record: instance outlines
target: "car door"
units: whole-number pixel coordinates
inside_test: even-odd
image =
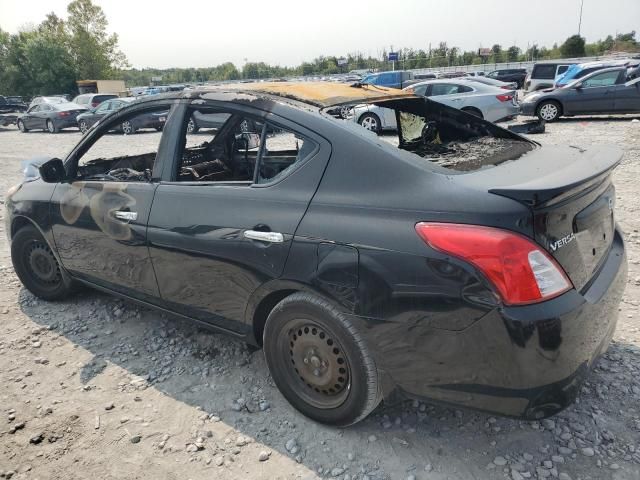
[[[427,92],[427,96],[431,99],[456,108],[460,108],[463,101],[462,96],[458,94],[459,87],[457,84],[449,83],[435,83],[430,85],[430,88]]]
[[[633,113],[640,112],[640,78],[636,78],[630,81],[616,85],[615,90],[614,111],[619,112],[626,112]]]
[[[166,101],[162,103],[151,102],[131,111],[124,112],[89,133],[66,159],[65,166],[69,180],[57,185],[51,200],[52,232],[62,265],[75,277],[130,296],[148,301],[158,301],[158,288],[149,255],[146,236],[147,222],[162,163],[159,159],[163,153],[161,146],[164,136],[149,137],[155,139],[142,141],[133,136],[108,136],[108,131],[118,124],[150,111],[166,110],[171,104]]]
[[[90,113],[89,120],[89,127],[97,122],[102,118],[113,111],[113,101],[105,101],[99,105]]]
[[[26,114],[22,117],[22,121],[25,127],[28,129],[36,128],[37,120],[36,114],[39,112],[41,105],[38,104],[31,107],[27,110]]]
[[[296,230],[319,183],[330,154],[330,146],[326,140],[309,130],[282,117],[251,109],[238,110],[239,106],[225,102],[213,110],[199,104],[186,112],[185,119],[189,119],[196,109],[204,114],[233,113],[228,121],[210,142],[202,143],[202,135],[185,138],[181,143],[187,146],[175,156],[177,164],[172,170],[171,181],[163,181],[157,189],[148,224],[148,236],[151,256],[161,295],[168,308],[231,331],[246,333],[247,325],[243,324],[245,311],[252,293],[260,286],[281,275]],[[260,130],[260,146],[234,151],[238,136],[256,136],[258,132],[244,132],[239,126],[244,121]],[[257,173],[239,168],[235,162],[247,159],[246,165],[258,164]],[[230,154],[235,160],[233,166],[215,173],[215,169],[230,162]],[[281,171],[282,162],[293,159],[291,166]]]
[[[583,80],[573,88],[574,94],[570,96],[567,105],[572,113],[578,114],[603,113],[612,112],[614,109],[614,104],[616,88],[616,84],[620,74],[620,70],[613,70],[594,74],[588,77]]]

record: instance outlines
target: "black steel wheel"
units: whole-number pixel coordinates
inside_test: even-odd
[[[333,425],[346,426],[357,422],[370,413],[380,402],[381,396],[379,375],[374,360],[360,333],[344,313],[325,300],[307,293],[296,293],[286,298],[275,307],[268,317],[263,336],[265,356],[272,376],[279,389],[293,406],[307,416],[317,421]]]
[[[72,292],[74,286],[70,280],[65,277],[54,254],[46,241],[34,226],[26,226],[18,231],[12,239],[11,250],[12,262],[19,278],[25,287],[35,295],[46,300],[57,300],[65,297]]]

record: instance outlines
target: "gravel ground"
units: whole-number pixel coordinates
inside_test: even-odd
[[[618,219],[626,233],[630,265],[629,280],[613,342],[584,387],[577,403],[555,417],[539,422],[520,421],[416,402],[380,406],[365,422],[344,430],[323,427],[305,419],[285,403],[268,375],[263,356],[234,339],[200,330],[192,324],[89,290],[66,302],[48,303],[36,299],[21,286],[12,269],[4,231],[0,235],[0,478],[59,479],[145,479],[250,479],[335,478],[344,480],[405,479],[636,479],[640,478],[640,326],[637,319],[640,302],[640,194],[640,123],[629,117],[571,119],[547,126],[547,132],[534,138],[544,144],[617,144],[625,150],[624,162],[615,173]],[[0,193],[20,179],[19,161],[34,155],[62,156],[80,139],[79,133],[20,133],[13,127],[0,129]],[[147,133],[126,138],[144,147],[158,141],[159,133]],[[123,138],[114,134],[106,140],[115,147]]]

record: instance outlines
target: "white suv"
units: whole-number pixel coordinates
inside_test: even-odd
[[[573,64],[578,62],[553,61],[535,63],[532,71],[525,80],[524,89],[526,92],[530,92],[548,88],[553,88],[555,79],[559,75],[563,73]]]

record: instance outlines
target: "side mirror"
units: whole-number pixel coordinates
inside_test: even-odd
[[[49,183],[58,183],[62,181],[66,178],[66,173],[62,159],[54,158],[47,161],[40,166],[39,169],[40,176],[44,182]]]

